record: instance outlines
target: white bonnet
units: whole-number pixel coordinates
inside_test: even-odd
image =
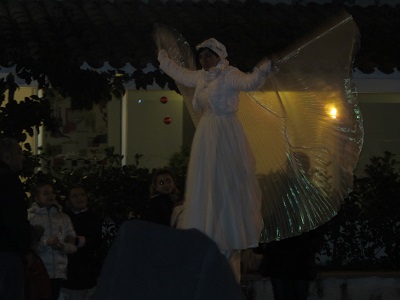
[[[211,38],[204,41],[196,46],[196,50],[198,50],[201,48],[208,48],[212,50],[216,53],[218,54],[218,55],[221,59],[225,59],[228,55],[225,46],[214,38]]]

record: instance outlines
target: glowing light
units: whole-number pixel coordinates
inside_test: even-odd
[[[142,103],[142,101],[143,100],[139,99],[138,98],[137,103],[141,104],[139,103]]]
[[[336,119],[337,117],[337,109],[334,107],[333,106],[330,110],[329,115],[332,117],[330,118]]]

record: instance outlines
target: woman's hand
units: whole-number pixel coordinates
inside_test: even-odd
[[[260,72],[265,76],[273,70],[273,62],[267,57],[265,58],[264,58],[257,64],[257,68],[259,68]]]
[[[161,49],[160,51],[159,49],[158,55],[158,59],[159,61],[164,59],[168,58],[168,54],[166,50],[165,49]]]
[[[257,65],[258,68],[262,69],[262,67],[268,64],[271,60],[267,57],[266,57],[262,59]]]

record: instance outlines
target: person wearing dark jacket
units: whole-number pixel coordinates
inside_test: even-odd
[[[24,299],[24,258],[29,257],[31,243],[30,232],[30,226],[27,217],[27,213],[25,203],[25,195],[22,184],[17,173],[23,168],[23,153],[21,148],[17,141],[9,138],[0,138],[0,180],[1,184],[0,193],[0,299],[5,300],[9,299],[16,300]]]
[[[317,266],[315,261],[316,249],[319,241],[321,237],[317,229],[294,237],[289,238],[278,241],[274,241],[266,244],[264,251],[263,260],[261,264],[261,274],[265,276],[271,277],[271,282],[273,289],[275,300],[306,300],[308,297],[309,288],[311,281],[315,279],[317,274]]]
[[[115,240],[112,245],[102,268],[95,294],[95,300],[125,300],[136,299],[157,300],[161,299],[188,300],[219,300],[223,299],[236,300],[245,300],[245,295],[238,284],[226,259],[219,251],[217,244],[197,229],[181,230],[155,223],[136,220],[131,220],[123,223]]]
[[[67,198],[66,208],[64,212],[68,214],[71,219],[73,225],[77,236],[74,244],[78,247],[78,251],[68,256],[67,276],[67,280],[62,283],[61,293],[61,299],[65,299],[86,300],[91,299],[97,284],[97,280],[100,270],[100,261],[95,254],[101,243],[102,225],[101,219],[89,208],[88,199],[84,188],[80,186],[73,186],[69,191]]]
[[[150,198],[147,204],[145,216],[145,220],[151,222],[160,224],[168,226],[176,227],[175,224],[171,224],[172,220],[171,218],[175,207],[176,207],[182,204],[182,202],[172,174],[170,170],[166,169],[160,169],[155,172],[153,176],[152,181],[150,188]]]
[[[303,234],[268,243],[265,246],[260,270],[263,275],[271,277],[271,282],[273,289],[275,300],[306,300],[308,296],[309,288],[311,281],[317,276],[317,269],[315,257],[318,246],[322,239],[322,233],[321,229],[317,228]],[[297,162],[301,162],[302,168],[302,177],[310,179],[310,160],[307,154],[298,151],[293,153],[292,159]],[[288,170],[285,175],[281,174],[278,176],[286,176],[287,183],[293,181],[296,175]],[[286,187],[278,185],[274,188],[282,188],[281,194],[283,198],[287,192]],[[289,158],[286,166],[290,165]]]

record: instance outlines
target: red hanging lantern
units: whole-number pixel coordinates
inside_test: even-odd
[[[168,98],[165,96],[164,96],[160,98],[160,102],[164,104],[168,102]]]
[[[164,119],[164,123],[168,125],[169,124],[172,122],[172,118],[168,117],[165,117]]]

